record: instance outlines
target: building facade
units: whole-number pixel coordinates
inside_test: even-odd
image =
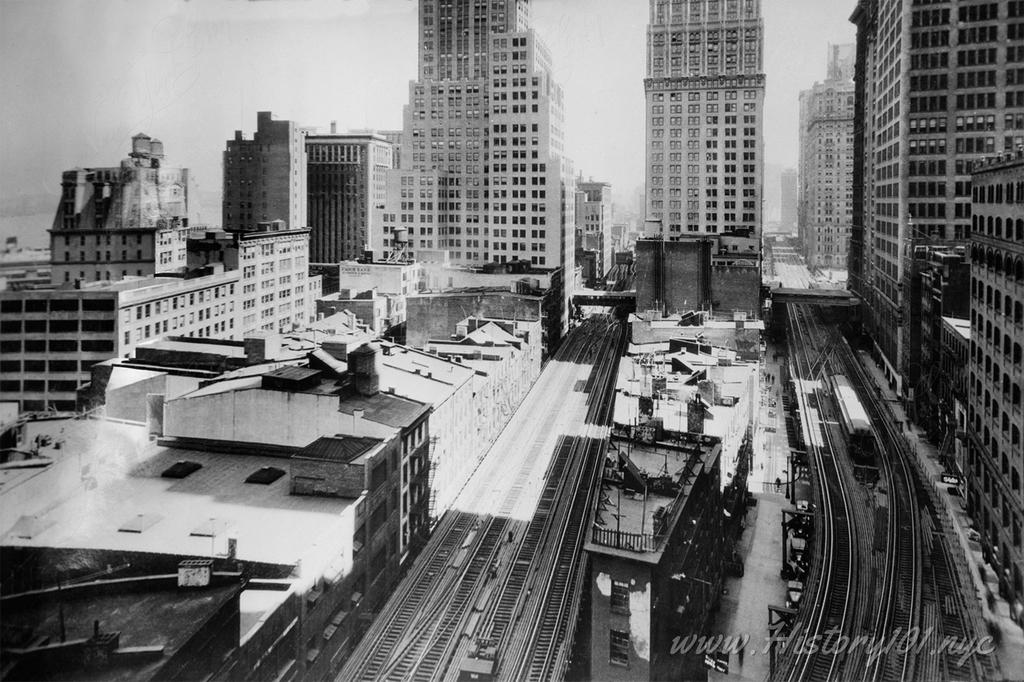
[[[255,229],[235,233],[242,284],[242,297],[239,326],[246,336],[259,331],[281,332],[304,328],[316,319],[316,301],[321,295],[321,276],[309,276],[309,228],[290,228],[282,221],[256,224]]]
[[[576,249],[584,251],[592,251],[596,253],[596,279],[603,281],[604,275],[612,268],[612,240],[611,229],[613,218],[613,209],[610,183],[605,182],[583,181],[580,177],[576,184]]]
[[[257,130],[251,139],[245,139],[241,130],[236,131],[233,139],[227,141],[223,159],[223,194],[222,227],[229,231],[241,230],[258,222],[283,220],[290,229],[307,227],[307,160],[305,140],[306,131],[291,121],[275,120],[269,111],[257,113]]]
[[[911,294],[912,262],[915,246],[966,242],[971,232],[971,164],[985,155],[1013,149],[1024,142],[1024,90],[1018,65],[1024,62],[1019,3],[1008,0],[979,4],[960,1],[924,5],[903,3],[899,0],[861,0],[851,18],[857,26],[854,207],[850,254],[850,289],[862,298],[866,332],[873,338],[876,353],[892,385],[903,395],[911,398],[920,373],[916,350],[908,340],[919,323],[918,300]]]
[[[4,318],[0,325],[0,400],[17,401],[22,411],[76,410],[77,389],[89,380],[91,367],[97,363],[130,353],[137,344],[166,335],[240,339],[236,317],[238,310],[235,299],[240,289],[238,270],[188,279],[167,279],[145,278],[89,284],[80,289],[31,290],[0,292],[0,307]]]
[[[914,420],[923,426],[930,435],[947,449],[952,448],[954,441],[945,439],[950,433],[954,417],[951,403],[943,400],[943,373],[940,360],[943,352],[944,318],[966,319],[969,315],[970,297],[970,269],[964,246],[930,249],[921,247],[914,260],[920,275],[914,281],[915,290],[920,299],[921,314],[919,329],[910,339],[920,353],[921,376],[915,391]]]
[[[613,429],[595,508],[590,512],[591,531],[585,546],[591,562],[591,583],[589,587],[589,679],[622,680],[708,679],[702,658],[693,652],[672,653],[672,639],[707,633],[722,582],[722,510],[719,486],[719,442],[713,437],[687,433],[670,433],[652,427],[649,431]],[[666,466],[672,474],[657,476]]]
[[[375,134],[333,134],[327,135],[307,135],[305,143],[307,158],[307,213],[310,230],[310,262],[317,264],[359,259],[370,247],[370,234],[381,233],[387,188],[387,171],[394,168],[395,150],[393,144],[383,137]]]
[[[779,232],[791,232],[798,228],[798,173],[796,169],[787,168],[782,171],[780,178],[780,221]]]
[[[228,270],[240,269],[241,302],[239,317],[240,330],[246,335],[262,332],[285,332],[305,327],[316,319],[316,300],[322,295],[322,279],[320,275],[309,275],[309,229],[299,228],[290,229],[283,220],[256,223],[243,230],[228,232],[214,230],[194,234],[187,244],[189,270],[220,266]]]
[[[852,72],[841,59],[853,46],[830,46],[828,69],[829,78],[801,93],[799,141],[800,147],[798,233],[808,267],[847,269],[850,224],[852,220],[854,91]]]
[[[973,202],[970,255],[971,267],[970,354],[968,396],[968,421],[967,496],[969,512],[979,532],[985,557],[999,578],[1000,591],[1011,605],[1011,615],[1019,623],[1024,623],[1024,548],[1021,543],[1024,526],[1024,442],[1021,435],[1024,430],[1024,358],[1021,353],[1024,346],[1024,150],[975,164],[971,190]]]
[[[707,2],[671,0],[651,0],[647,35],[646,96],[647,115],[646,214],[649,232],[671,241],[711,235],[732,235],[751,239],[751,257],[757,261],[762,227],[763,171],[763,104],[765,85],[763,70],[763,27],[759,0],[711,0]]]
[[[164,149],[161,141],[141,133],[132,137],[132,151],[117,167],[77,168],[63,172],[61,198],[50,233],[52,284],[63,284],[75,281],[111,281],[130,276],[146,276],[173,270],[182,264],[184,241],[188,233],[189,204],[188,200],[189,170],[164,165]]]
[[[970,360],[970,319],[943,317],[942,322],[942,338],[937,386],[940,421],[945,430],[943,437],[943,448],[940,452],[943,456],[945,469],[962,478],[966,473],[968,384]]]
[[[492,2],[453,3],[442,0],[419,1],[419,71],[417,80],[410,83],[401,141],[401,169],[391,181],[382,244],[386,251],[396,230],[407,230],[412,256],[422,261],[421,252],[445,251],[453,264],[465,265],[526,260],[539,269],[574,269],[574,180],[570,161],[564,157],[563,91],[553,78],[550,52],[530,25],[530,0],[496,0]]]

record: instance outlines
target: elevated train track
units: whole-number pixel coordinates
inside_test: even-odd
[[[922,679],[991,679],[996,669],[990,657],[977,655],[963,661],[951,653],[929,655],[943,636],[968,637],[979,634],[979,618],[972,617],[944,535],[934,527],[942,527],[932,489],[921,472],[886,406],[877,399],[864,367],[837,329],[822,326],[815,309],[804,305],[789,305],[792,369],[797,380],[816,382],[825,374],[846,374],[868,416],[878,478],[866,488],[856,488],[853,458],[831,434],[827,405],[832,399],[816,386],[797,386],[797,399],[820,504],[807,592],[797,619],[803,640],[825,644],[841,633],[848,647],[836,654],[787,652],[773,674],[773,679],[798,680],[858,679],[875,681]],[[918,627],[933,638],[917,647],[890,647],[879,656],[868,656],[867,640],[877,646],[898,641]],[[848,500],[868,490],[877,504],[874,516],[860,509],[850,510]],[[840,425],[850,423],[848,397],[837,400]],[[848,425],[842,429],[847,443],[854,435]],[[848,646],[859,637],[861,647]]]
[[[435,533],[341,671],[338,680],[456,680],[466,660],[491,666],[498,679],[555,679],[563,676],[577,618],[584,557],[584,526],[596,477],[603,461],[609,413],[618,359],[624,344],[624,327],[607,316],[587,320],[570,335],[452,509],[438,524]]]
[[[794,306],[790,317],[793,354],[791,374],[796,382],[796,398],[801,412],[805,444],[816,485],[815,542],[810,567],[812,578],[809,582],[807,593],[801,605],[798,623],[804,636],[820,642],[828,632],[846,633],[850,628],[855,559],[853,552],[856,538],[848,486],[836,462],[827,428],[819,430],[822,437],[813,431],[819,427],[811,418],[813,405],[815,412],[821,407],[817,389],[809,393],[804,390],[804,382],[814,381],[810,373],[815,360],[811,355],[817,344],[803,313]],[[812,653],[787,652],[773,674],[774,679],[787,681],[808,679],[826,680],[838,677],[841,656],[820,651]]]

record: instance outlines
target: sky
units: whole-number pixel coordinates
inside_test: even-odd
[[[189,167],[198,190],[219,193],[222,150],[236,128],[252,134],[258,110],[271,110],[276,117],[327,130],[333,120],[340,130],[400,128],[410,81],[417,75],[416,1],[407,0],[0,0],[0,200],[36,194],[59,195],[60,172],[76,166],[114,166],[127,154],[131,136],[140,131],[163,140],[168,164]],[[644,59],[649,0],[533,0],[534,27],[552,50],[554,72],[566,95],[566,150],[579,173],[612,183],[617,199],[626,202],[644,182]],[[796,166],[798,93],[824,77],[827,44],[853,42],[856,33],[848,20],[856,0],[762,0],[766,34],[766,155],[768,164]],[[201,206],[200,220],[219,222],[219,206]]]

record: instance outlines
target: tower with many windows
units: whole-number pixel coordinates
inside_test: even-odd
[[[443,260],[463,267],[525,260],[532,268],[572,272],[574,257],[574,195],[572,169],[563,149],[563,94],[553,77],[550,53],[530,25],[529,0],[421,0],[419,4],[419,75],[411,84],[401,137],[400,170],[391,171],[382,232],[371,236],[371,248],[380,253],[394,249],[396,232],[406,238],[406,253],[419,261]]]
[[[920,327],[919,267],[931,248],[964,245],[971,235],[971,166],[978,158],[1013,149],[1024,143],[1024,3],[1020,0],[973,1],[953,0],[910,4],[900,0],[861,0],[850,20],[857,25],[854,198],[848,286],[863,299],[865,325],[886,373],[899,392],[912,399],[923,371],[914,335]]]
[[[799,234],[804,255],[810,267],[846,269],[847,251],[852,208],[854,86],[851,69],[844,67],[843,56],[852,52],[852,45],[830,47],[827,79],[802,92],[800,98]]]
[[[759,0],[651,0],[645,86],[647,110],[647,159],[646,170],[648,234],[676,242],[686,238],[717,236],[719,252],[759,257],[762,220],[763,150],[762,128],[765,79],[763,72],[763,27]]]

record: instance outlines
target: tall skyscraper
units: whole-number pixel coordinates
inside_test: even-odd
[[[1024,144],[1024,28],[1019,1],[1001,0],[981,4],[960,0],[922,5],[893,0],[861,0],[850,20],[857,25],[854,206],[849,265],[849,287],[863,299],[865,325],[889,379],[903,395],[912,398],[921,373],[920,356],[910,339],[920,324],[920,296],[914,295],[919,279],[915,256],[923,248],[963,244],[971,233],[971,165],[981,157]]]
[[[141,133],[132,137],[132,151],[117,167],[78,168],[63,172],[61,198],[51,230],[51,282],[56,285],[77,281],[108,281],[130,276],[146,276],[169,271],[185,265],[185,244],[188,233],[188,169],[165,166],[163,142]]]
[[[239,231],[249,229],[258,222],[284,220],[288,228],[297,229],[306,227],[307,177],[305,138],[306,131],[293,122],[274,120],[271,111],[257,114],[257,129],[251,140],[244,138],[242,131],[236,130],[234,139],[227,141],[223,159],[224,168],[223,185],[223,228],[228,231]]]
[[[382,136],[373,134],[332,134],[326,135],[308,134],[305,139],[307,162],[307,214],[310,230],[310,262],[314,264],[336,264],[341,261],[360,259],[370,244],[370,233],[381,231],[387,188],[387,172],[394,167],[394,146]]]
[[[780,181],[780,230],[784,232],[791,232],[797,227],[798,219],[798,169],[787,168],[782,171]]]
[[[703,287],[684,298],[694,307],[731,315],[734,311],[756,316],[759,306],[763,184],[763,109],[765,78],[763,71],[763,26],[759,0],[651,0],[647,35],[646,102],[646,235],[660,240],[693,242],[694,272],[671,273],[673,277],[699,276]],[[656,247],[648,251],[655,255],[657,271],[681,265],[681,260],[661,261],[670,251]],[[657,296],[662,308],[671,295]]]
[[[762,131],[765,78],[763,71],[763,25],[759,0],[651,0],[645,86],[647,110],[647,229],[668,240],[714,235],[720,237],[718,253],[731,252],[759,256],[762,225],[763,145]]]
[[[799,189],[799,232],[804,255],[809,266],[845,269],[847,265],[849,236],[852,211],[854,94],[853,73],[846,60],[846,55],[852,51],[853,45],[838,46],[830,45],[826,80],[801,93],[799,140],[800,150]]]
[[[452,264],[469,266],[525,260],[534,268],[549,270],[563,268],[571,276],[574,258],[574,196],[572,170],[563,150],[563,94],[553,77],[550,53],[530,26],[529,0],[421,0],[419,4],[419,78],[410,84],[401,137],[400,170],[392,171],[383,234],[370,236],[373,249],[392,250],[392,235],[408,235],[408,253],[419,260],[433,260],[444,252]]]

